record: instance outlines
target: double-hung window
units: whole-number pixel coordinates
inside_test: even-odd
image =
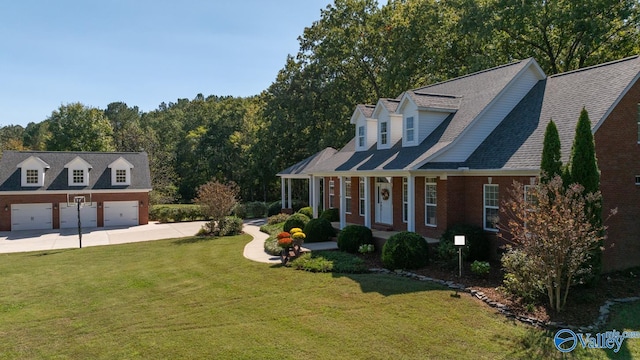
[[[358,129],[358,145],[360,148],[364,148],[365,146],[365,127],[363,126],[359,126]]]
[[[485,230],[497,231],[497,225],[499,218],[499,188],[497,184],[485,184],[484,187],[484,226]]]
[[[414,124],[414,117],[412,116],[406,118],[406,142],[413,142],[415,134],[414,136],[415,131]]]
[[[359,215],[361,216],[365,216],[365,181],[364,177],[360,177],[359,180],[359,188],[358,186],[359,194]]]
[[[329,208],[334,208],[334,203],[335,189],[335,185],[334,180],[330,180],[329,183]]]
[[[403,222],[407,223],[408,221],[408,181],[407,177],[403,177],[402,192],[402,216]]]
[[[351,190],[351,179],[349,178],[350,179],[345,179],[345,195],[344,193],[345,199],[345,204],[346,202],[345,209],[345,213],[351,214],[352,210],[351,201],[352,201]]]
[[[388,141],[388,124],[386,121],[380,123],[380,144],[383,145],[387,145]]]
[[[436,178],[425,178],[425,224],[428,226],[437,226],[437,195]]]

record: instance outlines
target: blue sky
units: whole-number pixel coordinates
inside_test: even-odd
[[[76,102],[103,109],[111,102],[122,101],[131,106],[138,105],[143,112],[156,109],[161,102],[174,102],[179,98],[194,98],[197,94],[214,95],[250,96],[258,94],[270,85],[284,66],[287,55],[297,53],[299,46],[297,39],[305,28],[320,18],[320,10],[333,3],[329,0],[187,0],[177,1],[155,0],[18,0],[0,2],[0,126],[15,124],[26,126],[28,122],[42,122],[61,105]]]

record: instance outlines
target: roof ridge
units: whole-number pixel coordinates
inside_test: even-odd
[[[418,88],[412,89],[414,92],[431,87],[451,82],[485,73],[503,68],[519,64],[532,59],[531,57],[523,60],[518,60],[513,62],[501,65],[491,68],[464,75],[450,79],[423,86]]]
[[[591,70],[597,68],[608,66],[623,62],[632,60],[640,57],[640,55],[634,55],[626,58],[611,61],[604,63],[593,65],[586,67],[573,70],[561,73],[556,74],[549,76],[549,77],[553,78],[585,71]]]
[[[432,96],[437,97],[450,98],[454,99],[456,98],[460,98],[463,96],[449,94],[433,93],[427,93],[415,91],[412,91],[414,94],[424,96]]]

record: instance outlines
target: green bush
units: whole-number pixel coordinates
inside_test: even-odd
[[[341,252],[331,251],[315,251],[312,253],[305,253],[290,263],[293,268],[313,272],[325,272],[348,273],[364,273],[368,272],[365,262],[359,257]]]
[[[292,228],[299,228],[303,229],[307,223],[311,220],[305,215],[300,213],[296,213],[292,215],[291,215],[285,222],[283,226],[283,231],[289,232]],[[305,233],[306,235],[306,230]]]
[[[337,208],[331,208],[333,209],[328,209],[322,212],[322,213],[319,218],[323,218],[331,222],[336,222],[340,221],[339,209]]]
[[[282,210],[282,202],[280,201],[276,201],[274,202],[269,204],[267,211],[267,216],[272,216],[277,214],[281,212]],[[306,202],[298,200],[293,200],[293,211],[296,212],[302,208],[308,205]]]
[[[531,275],[532,273],[530,269],[533,265],[524,252],[520,250],[512,248],[502,255],[501,262],[504,273],[503,285],[499,288],[510,295],[521,298],[527,302],[537,302],[543,293],[545,288],[543,282]]]
[[[243,219],[247,218],[247,210],[245,204],[239,203],[237,203],[234,207],[232,211],[233,216],[235,216]]]
[[[325,219],[321,218],[312,219],[304,226],[303,231],[306,235],[305,242],[321,242],[328,241],[335,236],[335,230],[332,226],[330,222]]]
[[[476,260],[471,265],[471,271],[475,274],[481,276],[483,276],[487,275],[490,271],[490,266],[489,262],[485,262]]]
[[[284,223],[290,216],[290,215],[282,213],[281,213],[279,214],[278,214],[268,217],[267,222],[267,224],[272,225],[280,223]]]
[[[338,236],[337,243],[339,250],[351,253],[357,253],[361,245],[373,243],[373,238],[372,231],[368,228],[364,226],[360,225],[348,225],[339,232]]]
[[[189,221],[204,219],[200,206],[189,204],[183,205],[152,205],[149,212],[149,220],[158,221],[165,223],[170,222],[176,222],[188,220]]]
[[[443,250],[438,249],[438,256],[445,261],[451,261],[451,259],[445,256],[448,252],[450,256],[450,250],[449,244],[454,247],[455,251],[455,259],[457,259],[457,250],[453,244],[455,235],[465,235],[467,244],[463,249],[463,258],[467,261],[489,261],[491,258],[491,246],[490,242],[482,228],[470,225],[462,224],[457,224],[447,229],[441,236],[439,247],[444,246]],[[442,244],[446,242],[448,244]]]
[[[219,222],[218,227],[218,236],[232,236],[240,234],[242,231],[243,222],[241,218],[234,216],[226,216]]]
[[[313,218],[313,211],[312,207],[303,207],[297,212],[300,213],[301,213],[309,217],[310,219]]]
[[[246,216],[245,218],[253,219],[254,218],[264,218],[267,213],[267,207],[265,203],[263,202],[257,201],[253,201],[255,202],[249,202],[244,204],[246,211]]]
[[[416,269],[424,266],[429,263],[429,251],[428,244],[422,236],[413,232],[404,231],[391,236],[384,245],[382,251],[382,261],[385,267],[392,270],[399,269]]]

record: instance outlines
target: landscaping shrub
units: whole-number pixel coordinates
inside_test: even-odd
[[[294,213],[296,214],[291,215],[285,222],[283,226],[283,231],[289,232],[292,228],[305,228],[305,225],[311,220],[306,215],[298,213]],[[304,231],[305,233],[306,235],[306,231]]]
[[[535,302],[539,301],[541,296],[544,292],[544,285],[540,279],[535,278],[532,274],[531,267],[534,266],[528,258],[525,253],[517,249],[511,248],[501,257],[501,262],[504,272],[503,284],[500,288],[509,295],[521,298],[527,302]]]
[[[428,244],[422,236],[413,232],[404,231],[391,236],[384,245],[382,251],[382,261],[385,267],[392,270],[399,269],[416,269],[427,265],[429,261],[429,253]]]
[[[331,222],[336,222],[340,221],[339,209],[337,208],[331,208],[333,209],[328,209],[322,212],[322,213],[319,218],[323,218]]]
[[[338,236],[337,243],[339,250],[351,253],[357,253],[361,245],[368,244],[372,244],[373,240],[372,231],[368,228],[364,226],[360,225],[348,225],[339,232]]]
[[[276,201],[274,202],[269,204],[267,211],[267,216],[272,216],[277,214],[281,212],[282,210],[282,202],[280,201]],[[308,205],[306,202],[299,200],[293,200],[293,211],[296,212],[302,208]]]
[[[310,207],[303,207],[297,212],[300,213],[301,213],[309,217],[310,219],[313,218],[313,209]]]
[[[439,247],[444,246],[443,252],[438,248],[438,255],[443,256],[448,253],[448,244],[443,245],[443,241],[452,245],[455,251],[455,259],[457,259],[457,250],[453,244],[455,235],[465,235],[467,244],[463,249],[463,258],[467,261],[487,261],[491,259],[491,246],[490,242],[482,228],[470,225],[462,224],[457,224],[449,228],[442,234]],[[446,256],[441,260],[450,261]]]
[[[293,268],[313,272],[325,272],[348,273],[364,273],[368,272],[365,261],[356,256],[341,252],[331,251],[316,251],[312,253],[305,253],[290,263]]]
[[[247,210],[245,204],[239,203],[237,203],[234,207],[232,211],[232,214],[237,217],[244,219],[247,218]]]
[[[483,276],[487,275],[490,271],[490,266],[489,262],[480,261],[476,260],[471,265],[471,271],[475,274],[479,276]]]
[[[268,217],[267,222],[268,225],[272,225],[285,222],[290,216],[290,215],[282,213],[278,214]]]
[[[328,220],[321,218],[311,219],[304,227],[303,231],[306,235],[305,242],[321,242],[328,241],[335,236],[335,231],[331,224]]]
[[[189,221],[204,219],[204,216],[199,206],[188,204],[182,205],[154,205],[150,207],[149,216],[149,220],[158,221],[163,223],[172,222],[176,222],[188,220]]]
[[[267,213],[267,207],[265,203],[263,202],[257,201],[253,201],[255,202],[249,202],[244,204],[246,212],[246,217],[244,218],[251,218],[249,219],[258,218],[263,218]]]
[[[227,216],[220,221],[218,225],[218,236],[232,236],[240,234],[242,231],[243,222],[241,218],[234,216]]]

